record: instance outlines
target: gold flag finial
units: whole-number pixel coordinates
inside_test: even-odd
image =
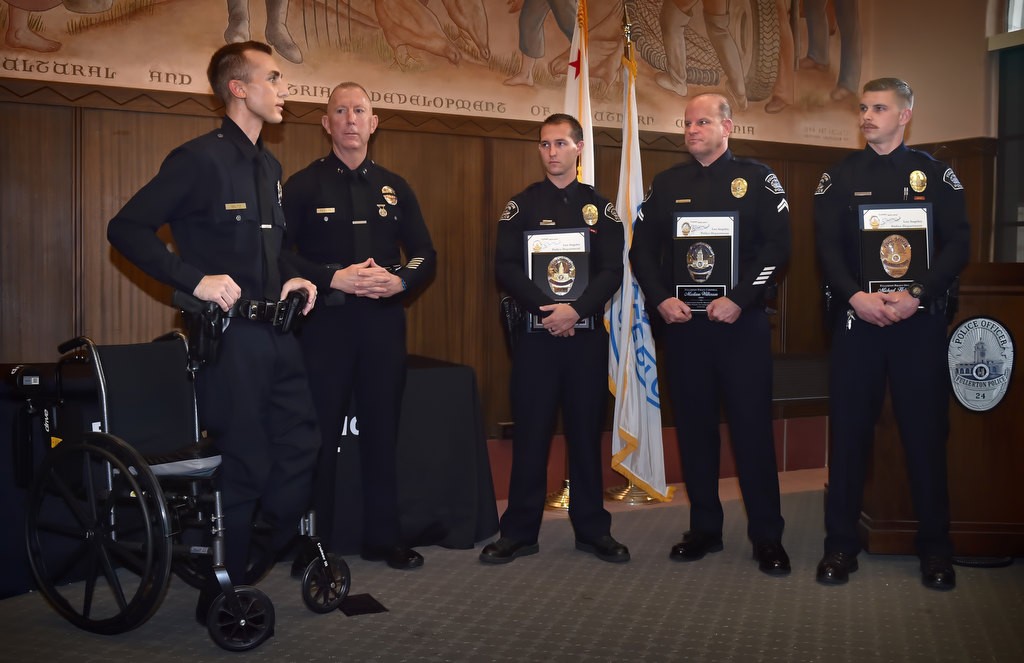
[[[624,45],[624,57],[628,60],[632,60],[632,48],[631,33],[632,25],[629,14],[628,2],[623,2],[623,23]]]

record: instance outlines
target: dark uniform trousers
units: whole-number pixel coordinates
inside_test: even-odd
[[[844,470],[829,473],[826,503],[826,553],[837,552],[855,554],[861,550],[857,529],[861,508],[867,461],[884,396],[887,375],[896,419],[906,457],[912,500],[920,522],[915,542],[920,555],[952,556],[949,525],[946,442],[949,430],[948,417],[949,388],[946,361],[946,321],[943,313],[920,310],[914,316],[888,327],[880,327],[855,319],[847,331],[845,316],[837,322],[832,340],[830,386],[831,411],[830,428],[830,466]]]
[[[723,510],[719,495],[721,405],[725,406],[741,491],[748,516],[748,537],[755,543],[781,541],[784,525],[781,510],[771,413],[772,369],[769,320],[762,308],[745,309],[733,325],[709,321],[704,313],[695,313],[688,323],[664,325],[670,386],[677,436],[687,492],[691,504],[690,529],[720,537],[723,526]]]
[[[511,405],[515,424],[513,440],[514,449],[508,506],[500,521],[501,535],[519,541],[536,542],[540,529],[546,493],[547,467],[551,439],[559,406],[561,405],[566,442],[568,446],[570,491],[569,514],[577,539],[588,543],[610,533],[611,516],[604,508],[600,443],[608,395],[607,353],[608,336],[599,320],[595,330],[576,330],[573,337],[563,338],[553,337],[546,332],[522,333],[515,348],[511,376]]]
[[[319,533],[325,541],[332,541],[335,507],[334,490],[337,462],[337,447],[341,439],[342,429],[353,395],[359,431],[363,505],[363,548],[391,547],[402,544],[398,513],[397,444],[399,416],[406,372],[406,323],[404,309],[400,300],[363,298],[348,296],[344,304],[336,306],[319,306],[311,313],[300,334],[311,387],[324,441],[315,482]]]
[[[197,373],[196,388],[202,427],[209,431],[224,459],[218,477],[223,494],[226,537],[226,565],[234,583],[249,582],[244,575],[249,553],[254,510],[259,504],[261,516],[272,528],[271,551],[281,551],[297,533],[299,521],[309,503],[310,479],[320,443],[320,436],[298,344],[294,336],[281,334],[270,324],[233,317],[221,340],[216,361],[206,365]]]

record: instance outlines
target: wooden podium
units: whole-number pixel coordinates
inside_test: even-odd
[[[1024,496],[1022,492],[1024,464],[1024,376],[1017,365],[1003,400],[988,412],[973,412],[964,407],[950,394],[950,436],[948,444],[949,489],[951,506],[951,534],[956,556],[1024,556]],[[875,443],[869,466],[859,527],[864,548],[870,553],[915,554],[914,538],[917,528],[909,491],[905,459],[888,395],[876,430]],[[1008,329],[1015,342],[1015,354],[1024,350],[1024,264],[972,264],[962,273],[959,310],[952,326],[977,315],[992,318]]]

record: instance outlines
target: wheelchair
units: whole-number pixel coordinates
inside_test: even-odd
[[[233,586],[224,565],[225,532],[222,523],[221,495],[214,482],[221,459],[212,441],[200,432],[187,341],[181,332],[172,332],[150,343],[100,346],[83,336],[60,345],[61,357],[51,372],[21,365],[12,376],[27,413],[39,417],[50,448],[33,474],[27,505],[25,535],[30,566],[40,592],[60,615],[82,630],[109,635],[129,631],[146,622],[158,610],[173,574],[197,589],[216,586],[220,592],[210,605],[205,625],[215,644],[229,651],[247,651],[260,645],[273,634],[276,614],[268,596],[252,585],[265,575],[276,560],[270,554],[252,554],[244,585]],[[341,557],[326,552],[315,534],[315,516],[311,511],[298,526],[305,559],[311,559],[302,576],[302,599],[314,612],[327,613],[339,607],[352,585],[347,565]],[[68,375],[82,374],[85,365],[96,397],[68,398]]]

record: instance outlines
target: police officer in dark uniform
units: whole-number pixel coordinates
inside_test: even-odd
[[[725,405],[741,490],[748,517],[748,532],[760,570],[773,576],[790,572],[790,562],[781,542],[783,527],[772,424],[772,366],[770,330],[764,294],[788,259],[790,250],[789,207],[778,177],[765,164],[733,156],[727,145],[733,126],[730,106],[722,95],[706,94],[691,98],[684,113],[685,142],[693,159],[658,174],[639,212],[629,256],[633,270],[649,304],[655,306],[665,324],[660,325],[667,351],[668,374],[687,492],[691,503],[690,529],[669,554],[674,561],[695,561],[722,549],[723,510],[718,494],[720,455],[720,403]],[[673,241],[678,214],[722,212],[737,211],[738,278],[731,292],[708,303],[705,312],[696,312],[676,296]]]
[[[836,313],[831,352],[830,403],[830,452],[824,554],[815,576],[824,584],[843,584],[856,569],[860,543],[856,527],[861,510],[866,463],[887,382],[905,453],[914,508],[920,524],[916,540],[924,586],[951,590],[955,585],[950,536],[946,456],[949,390],[946,362],[946,293],[968,260],[970,233],[963,189],[953,170],[924,152],[910,149],[902,141],[912,114],[913,93],[905,81],[883,77],[865,84],[860,105],[860,126],[868,145],[823,174],[815,194],[815,221],[819,259]],[[880,205],[921,201],[932,204],[934,252],[925,276],[896,292],[865,292],[861,282],[861,254],[858,207],[865,204]],[[924,260],[923,253],[914,247],[912,260]]]
[[[280,333],[279,301],[298,289],[307,294],[306,313],[313,307],[317,287],[301,277],[289,255],[281,253],[285,224],[280,202],[281,166],[259,137],[264,123],[280,123],[287,89],[268,45],[252,41],[226,45],[213,54],[208,71],[211,86],[226,106],[221,128],[178,147],[165,159],[157,175],[127,202],[108,225],[108,241],[130,260],[153,277],[203,301],[216,303],[228,316],[216,357],[197,372],[196,387],[201,425],[210,434],[223,458],[219,478],[222,491],[226,536],[226,566],[234,584],[244,582],[255,507],[273,531],[272,550],[280,550],[295,536],[299,520],[308,505],[310,486],[320,438],[299,345],[293,335]],[[169,224],[179,253],[169,252],[155,231]]]
[[[332,141],[332,151],[292,176],[285,185],[284,202],[290,237],[302,258],[310,264],[304,273],[326,294],[301,331],[301,340],[324,442],[320,459],[315,503],[324,540],[330,541],[334,509],[333,492],[338,445],[352,396],[359,428],[363,505],[363,557],[400,569],[422,567],[423,557],[404,542],[399,527],[397,461],[398,422],[406,370],[406,329],[403,292],[426,283],[435,271],[436,254],[414,193],[404,179],[367,159],[368,141],[379,123],[364,87],[348,81],[332,90],[322,122]]]
[[[629,550],[610,535],[611,516],[603,506],[601,455],[601,435],[608,394],[608,337],[602,318],[605,305],[622,283],[623,230],[613,205],[590,186],[576,180],[576,162],[583,144],[581,124],[570,115],[558,114],[547,117],[540,130],[539,155],[548,176],[509,201],[499,221],[496,251],[496,279],[525,312],[542,320],[538,330],[528,331],[529,321],[525,321],[515,333],[510,390],[514,422],[513,457],[508,506],[500,521],[500,538],[484,547],[479,558],[485,563],[504,563],[540,551],[537,542],[544,506],[549,448],[557,412],[561,405],[568,449],[571,490],[569,512],[578,548],[608,562],[628,562]],[[526,274],[524,232],[542,230],[584,231],[589,239],[588,282],[576,300],[558,302],[552,288],[540,286]],[[565,283],[556,278],[559,289]]]

